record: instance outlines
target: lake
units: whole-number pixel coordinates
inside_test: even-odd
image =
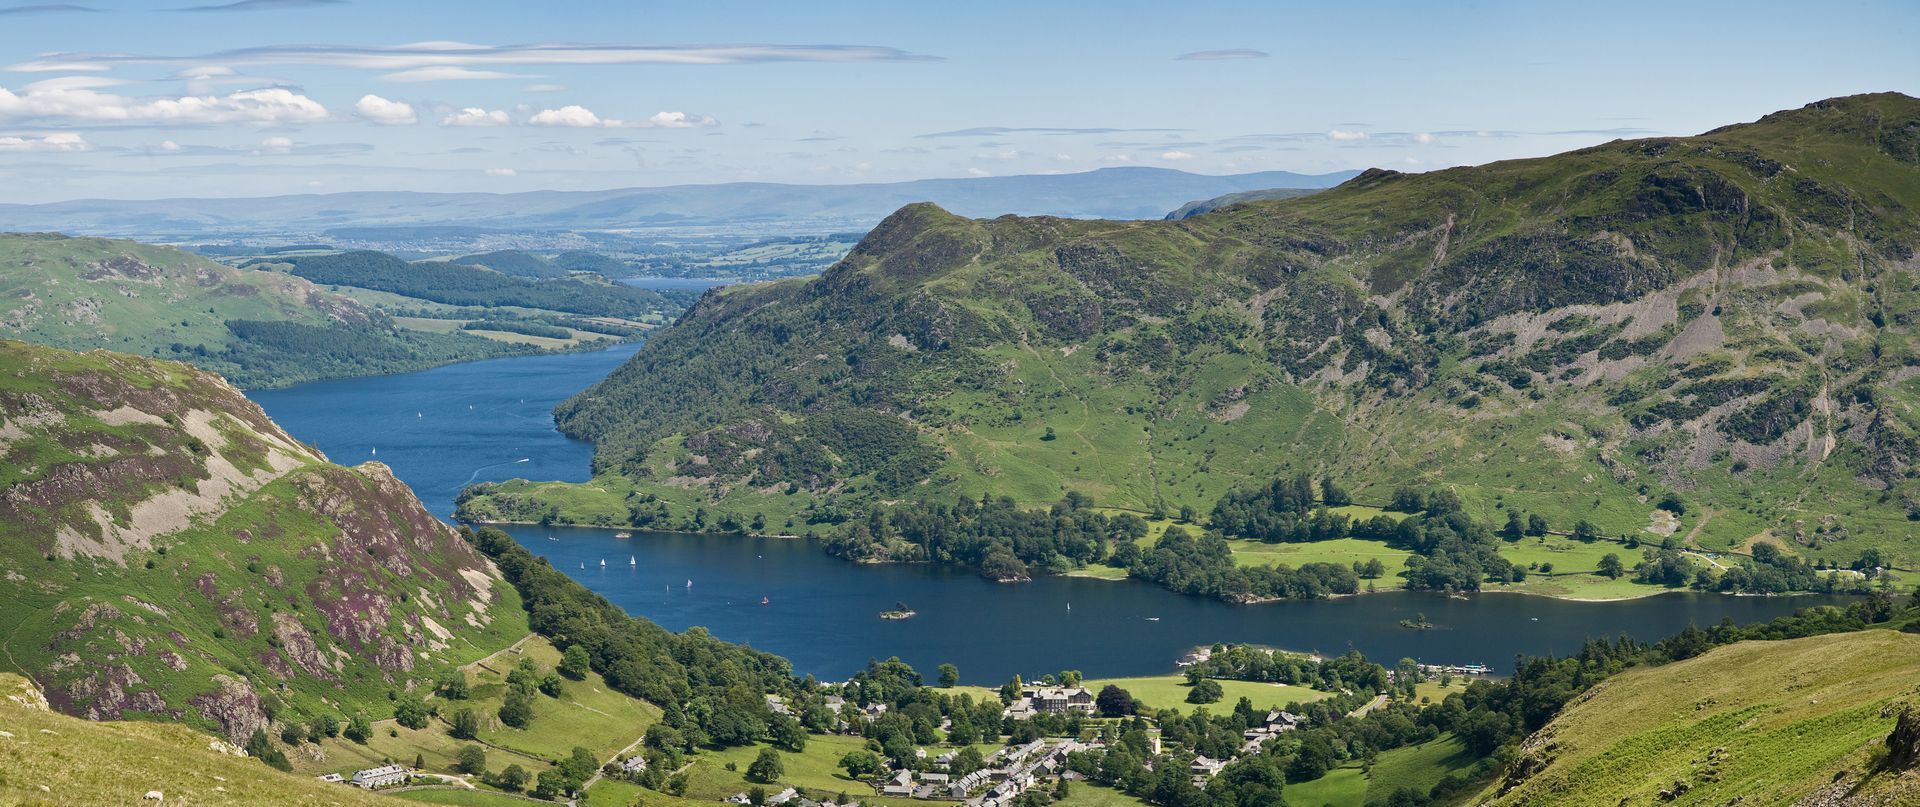
[[[960,570],[917,565],[857,565],[834,558],[802,540],[642,532],[619,540],[610,529],[514,527],[507,530],[530,549],[627,610],[678,631],[699,624],[720,638],[786,656],[798,672],[838,681],[873,659],[897,655],[927,673],[943,662],[955,663],[968,683],[997,685],[1010,677],[1077,669],[1094,678],[1165,673],[1186,650],[1200,644],[1244,642],[1329,654],[1356,649],[1385,664],[1406,656],[1432,663],[1483,663],[1505,672],[1517,654],[1573,653],[1586,638],[1628,634],[1651,641],[1697,623],[1760,621],[1836,597],[1753,598],[1683,593],[1616,603],[1584,603],[1513,594],[1489,594],[1460,599],[1406,592],[1241,607],[1183,595],[1135,581],[1048,577],[1022,584],[997,584]],[[551,407],[607,375],[638,348],[630,343],[604,351],[481,361],[406,374],[316,383],[250,394],[282,427],[340,462],[386,461],[436,515],[450,516],[457,492],[468,483],[516,478],[587,480],[592,447],[553,430]],[[881,621],[877,613],[903,601],[920,613],[910,620]],[[1419,612],[1439,628],[1427,632],[1401,629],[1397,621]]]
[[[681,290],[704,291],[710,288],[740,282],[734,279],[642,276],[619,279],[621,283],[637,288],[654,291],[666,291]]]

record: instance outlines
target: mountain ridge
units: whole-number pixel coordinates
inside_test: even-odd
[[[1697,502],[1677,523],[1695,547],[1727,550],[1758,538],[1842,564],[1875,548],[1911,567],[1920,548],[1907,519],[1920,497],[1907,471],[1920,419],[1913,327],[1920,296],[1910,264],[1920,237],[1920,100],[1887,94],[1827,100],[1701,136],[1619,141],[1559,155],[1417,174],[1370,170],[1334,189],[1291,200],[1253,202],[1174,222],[959,217],[928,204],[899,209],[821,278],[715,291],[611,376],[555,410],[562,430],[598,443],[595,487],[660,503],[676,525],[706,507],[743,524],[754,514],[814,520],[813,506],[1007,494],[1040,505],[1073,491],[1126,510],[1206,508],[1227,491],[1299,472],[1335,475],[1381,501],[1395,484],[1446,484],[1488,521],[1508,507],[1545,515],[1562,531],[1585,519],[1618,536],[1659,527],[1658,499]],[[554,503],[563,522],[629,524],[639,509],[571,487],[505,484],[469,498],[467,513],[510,519]]]

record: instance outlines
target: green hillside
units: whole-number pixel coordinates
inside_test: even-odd
[[[30,676],[60,712],[97,719],[148,719],[191,724],[242,742],[255,732],[317,717],[389,716],[406,694],[449,670],[506,647],[529,629],[517,594],[494,565],[428,512],[383,464],[341,467],[284,433],[235,388],[216,376],[179,364],[98,351],[82,354],[0,340],[0,570],[0,607],[13,618],[0,644],[0,668]]]
[[[591,485],[502,484],[469,498],[466,513],[481,518],[613,524],[746,525],[762,513],[770,531],[802,531],[881,504],[1004,495],[1037,507],[1079,492],[1108,508],[1208,512],[1224,494],[1299,473],[1337,477],[1359,504],[1384,505],[1399,485],[1451,489],[1475,518],[1498,526],[1508,508],[1541,516],[1558,533],[1589,520],[1605,535],[1662,539],[1715,552],[1769,542],[1810,560],[1855,564],[1870,549],[1905,570],[1920,566],[1920,438],[1920,282],[1910,268],[1920,229],[1920,99],[1886,94],[1835,99],[1693,137],[1619,141],[1560,155],[1410,175],[1376,170],[1313,196],[1239,204],[1181,221],[1099,221],[1034,218],[963,219],[924,203],[897,211],[823,277],[732,288],[709,296],[607,379],[556,410],[563,430],[599,444]]]
[[[0,739],[0,803],[36,807],[85,807],[140,804],[148,791],[160,791],[164,804],[221,805],[301,804],[346,807],[391,807],[400,803],[391,798],[272,769],[240,754],[238,749],[182,726],[124,722],[96,723],[51,712],[32,683],[12,674],[0,674],[0,724],[8,729]]]
[[[72,350],[101,349],[187,361],[250,388],[283,386],[309,380],[416,370],[452,362],[525,352],[527,348],[465,334],[402,329],[383,311],[285,274],[232,268],[174,248],[123,241],[44,234],[0,233],[0,338],[15,338]]]
[[[1903,703],[1912,706],[1920,693],[1920,635],[1878,630],[1775,642],[1742,642],[1685,661],[1630,671],[1601,684],[1528,739],[1508,776],[1476,804],[1628,807],[1634,805],[1813,804],[1920,804],[1920,777],[1888,763],[1885,743]]]

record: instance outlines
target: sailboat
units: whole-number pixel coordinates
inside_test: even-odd
[[[690,590],[694,586],[690,579],[686,581],[686,588]]]
[[[763,596],[761,603],[762,605],[766,605],[770,603],[769,597]]]
[[[377,456],[377,447],[375,447],[371,449],[370,454],[376,456]]]
[[[629,566],[637,566],[637,557],[630,556],[630,561]]]
[[[1072,610],[1070,602],[1066,604],[1066,609],[1069,613]]]
[[[605,568],[607,564],[605,560],[601,559],[599,565],[601,568]]]

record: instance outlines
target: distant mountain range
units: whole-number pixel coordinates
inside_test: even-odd
[[[0,218],[9,230],[38,230],[164,240],[215,235],[322,234],[345,227],[364,237],[368,228],[458,227],[470,230],[581,230],[676,224],[775,223],[869,227],[906,204],[929,201],[965,217],[991,217],[1007,214],[1119,219],[1159,218],[1187,201],[1271,188],[1327,189],[1358,174],[1352,170],[1314,176],[1281,171],[1212,176],[1161,168],[1121,167],[1079,173],[836,185],[737,183],[575,192],[545,191],[512,194],[376,192],[219,199],[81,200],[35,205],[0,205]]]

